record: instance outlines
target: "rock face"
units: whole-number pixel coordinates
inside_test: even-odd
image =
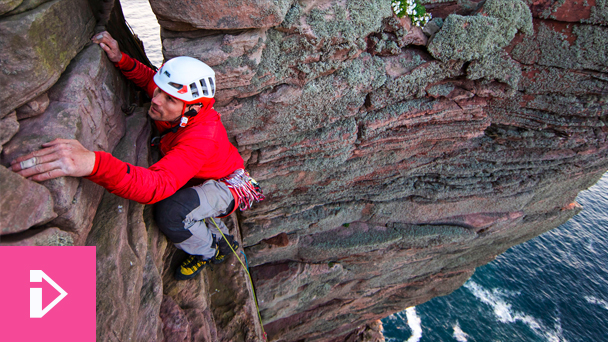
[[[82,48],[92,35],[95,21],[87,2],[79,0],[56,0],[44,4],[20,15],[7,16],[0,19],[0,44],[2,48],[0,54],[2,73],[0,73],[0,85],[2,89],[0,96],[0,118],[47,90],[55,83],[70,61]]]
[[[164,57],[187,55],[201,59],[217,70],[217,108],[232,140],[266,193],[267,200],[231,218],[228,223],[247,255],[264,326],[270,341],[382,341],[380,318],[451,292],[463,284],[479,266],[487,263],[507,249],[560,225],[582,210],[574,201],[579,191],[593,185],[608,168],[608,97],[607,22],[605,2],[493,0],[466,2],[424,1],[436,19],[423,29],[392,15],[388,0],[221,1],[202,5],[192,1],[152,1],[152,6],[161,24]],[[183,341],[258,341],[262,335],[247,275],[235,257],[189,282],[176,282],[171,275],[183,254],[170,245],[151,220],[151,208],[113,196],[86,180],[67,178],[36,184],[0,167],[0,181],[12,194],[34,192],[43,196],[2,197],[1,245],[97,245],[98,340]],[[135,165],[148,166],[154,159],[147,147],[149,132],[142,107],[126,120],[120,106],[133,103],[134,93],[97,46],[83,47],[91,29],[85,14],[74,37],[60,37],[71,44],[61,55],[56,45],[39,44],[30,27],[52,27],[52,19],[41,19],[56,7],[72,5],[105,26],[120,16],[110,0],[93,4],[94,11],[82,0],[57,0],[40,4],[34,0],[0,2],[0,39],[25,39],[24,46],[54,58],[52,64],[35,57],[27,70],[14,67],[21,56],[9,49],[2,50],[1,162],[6,168],[12,159],[55,137],[77,138],[88,148],[107,151]],[[35,73],[39,83],[27,83]]]
[[[292,0],[263,1],[265,0],[211,1],[203,2],[199,1],[185,0],[174,1],[170,0],[151,0],[150,4],[158,19],[160,25],[164,28],[177,31],[190,31],[200,29],[242,29],[262,27],[271,27],[280,24],[291,5]]]
[[[87,149],[111,151],[124,133],[124,115],[120,109],[126,95],[124,81],[106,57],[104,52],[97,46],[90,46],[79,53],[59,80],[48,92],[50,102],[43,114],[20,121],[20,131],[4,147],[2,161],[5,165],[19,156],[36,150],[44,143],[57,138],[78,139]],[[65,177],[45,182],[46,187],[50,189],[54,202],[54,211],[58,215],[53,224],[75,234],[74,239],[82,245],[87,235],[103,192],[102,188],[91,182],[80,178]]]
[[[51,220],[57,216],[53,210],[53,202],[50,193],[47,188],[34,182],[28,181],[4,167],[0,165],[0,183],[3,190],[3,195],[0,201],[1,214],[0,215],[0,235],[12,234],[24,231],[35,225],[43,224]]]
[[[282,24],[264,31],[244,31],[238,37],[256,37],[262,53],[256,52],[255,38],[243,49],[229,49],[234,34],[165,33],[165,56],[187,53],[206,61],[217,69],[221,77],[242,68],[244,74],[235,85],[227,75],[228,91],[217,93],[224,119],[250,169],[268,194],[267,200],[241,215],[241,228],[250,261],[266,329],[272,341],[312,340],[343,341],[359,326],[454,290],[471,275],[475,267],[485,264],[506,249],[561,224],[580,210],[573,202],[579,190],[591,185],[606,171],[606,93],[604,48],[603,28],[583,22],[567,25],[532,16],[532,11],[521,1],[488,1],[475,8],[453,10],[425,49],[403,44],[395,19],[352,14],[370,4],[347,3],[327,2],[320,6],[295,3]],[[238,61],[226,51],[246,51]],[[194,42],[216,48],[196,51]],[[431,4],[440,13],[442,4]]]

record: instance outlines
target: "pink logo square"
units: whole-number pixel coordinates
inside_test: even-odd
[[[0,341],[13,342],[47,341],[78,342],[96,341],[96,248],[92,246],[66,247],[0,246]]]

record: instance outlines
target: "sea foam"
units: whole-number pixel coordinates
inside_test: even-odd
[[[604,300],[591,296],[585,296],[586,301],[591,304],[595,304],[601,306],[603,309],[608,310],[608,302]]]
[[[514,294],[507,291],[499,289],[488,290],[470,279],[465,283],[464,287],[470,291],[474,296],[482,302],[492,307],[494,314],[499,322],[504,323],[513,323],[520,322],[525,324],[535,333],[551,342],[558,342],[567,341],[563,338],[561,325],[559,319],[556,320],[553,330],[545,327],[533,316],[513,310],[512,305],[507,302],[505,298]]]
[[[407,322],[412,332],[412,336],[406,342],[418,342],[422,336],[421,319],[417,316],[416,312],[415,307],[408,307],[406,311]]]
[[[456,341],[461,342],[465,342],[469,341],[466,339],[470,336],[468,334],[463,331],[460,327],[458,321],[455,326],[452,328],[454,329],[453,336]]]

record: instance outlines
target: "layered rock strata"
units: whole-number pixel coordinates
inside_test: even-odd
[[[22,46],[10,46],[2,52],[2,113],[0,123],[0,140],[1,150],[0,182],[3,192],[0,215],[0,246],[28,246],[51,245],[57,246],[90,245],[97,246],[97,339],[101,341],[123,340],[156,341],[188,340],[231,341],[261,340],[262,331],[252,296],[247,273],[237,260],[229,260],[222,268],[190,282],[178,283],[173,279],[175,248],[171,248],[150,217],[152,208],[111,195],[94,183],[79,178],[65,177],[37,184],[6,169],[12,159],[40,148],[42,144],[57,138],[78,139],[87,149],[107,151],[130,164],[146,167],[158,156],[147,149],[151,133],[145,108],[136,106],[143,101],[142,94],[122,76],[97,45],[86,44],[95,31],[107,29],[118,39],[122,50],[147,62],[140,42],[133,38],[124,23],[119,3],[113,1],[93,2],[65,0],[42,5],[32,3],[19,5],[20,13],[6,12],[0,20],[0,27],[12,30],[13,36],[3,35],[7,42],[14,44],[21,42]],[[75,11],[73,21],[60,22],[72,6]],[[26,59],[28,49],[33,49],[51,62],[32,56]],[[64,25],[85,22],[86,28]],[[86,14],[86,20],[80,20],[79,10]],[[51,39],[47,44],[40,44],[41,39]],[[232,223],[233,234],[240,236]],[[177,253],[176,262],[185,255]]]
[[[510,247],[565,222],[580,210],[573,202],[578,192],[594,183],[606,169],[606,66],[603,22],[592,4],[581,12],[565,9],[585,6],[571,2],[532,5],[519,1],[488,1],[463,6],[450,2],[429,2],[427,6],[439,19],[432,22],[439,30],[423,39],[413,39],[417,31],[406,20],[393,18],[386,2],[295,1],[280,25],[233,32],[203,30],[182,32],[161,23],[165,57],[187,54],[201,59],[218,70],[218,109],[252,173],[268,194],[267,200],[241,215],[241,228],[252,267],[266,329],[273,341],[343,340],[358,326],[450,292],[461,285],[473,271]],[[567,17],[570,25],[556,21]]]
[[[492,0],[466,2],[424,1],[436,19],[422,29],[392,15],[388,1],[215,1],[210,9],[194,2],[150,0],[161,25],[164,57],[187,55],[201,59],[217,70],[217,108],[232,140],[268,198],[228,221],[231,231],[241,239],[249,263],[265,329],[271,341],[382,341],[378,319],[457,289],[481,266],[509,248],[562,224],[581,210],[574,200],[579,191],[593,185],[608,168],[607,127],[608,73],[606,2]],[[86,180],[67,178],[36,184],[6,170],[11,159],[57,137],[76,138],[90,149],[111,151],[124,160],[144,167],[155,161],[147,147],[149,135],[143,107],[126,119],[121,107],[137,102],[135,93],[97,46],[84,46],[94,27],[109,26],[121,16],[111,1],[88,4],[79,0],[27,1],[0,1],[0,40],[23,41],[23,49],[2,50],[0,133],[1,156],[0,183],[8,195],[1,198],[0,245],[97,245],[98,340],[172,341],[176,340],[261,341],[261,331],[246,274],[235,257],[189,282],[172,281],[172,272],[182,256],[158,231],[149,213],[154,209],[110,195]],[[81,28],[72,36],[43,43],[35,28],[58,34],[50,15],[62,6],[72,6],[83,14],[69,19]],[[32,58],[27,68],[18,68],[22,58]],[[121,38],[121,47],[134,45]]]

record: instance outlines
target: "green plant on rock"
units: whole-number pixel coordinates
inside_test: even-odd
[[[425,7],[420,4],[418,0],[392,0],[392,7],[395,14],[399,17],[409,16],[413,24],[419,27],[423,27],[430,21],[432,17],[430,13],[427,13]]]

